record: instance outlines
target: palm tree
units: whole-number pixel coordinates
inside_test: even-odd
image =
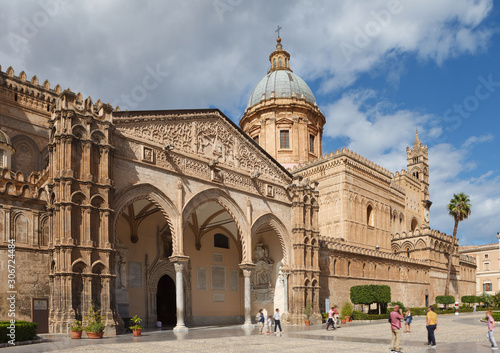
[[[455,241],[459,222],[466,220],[471,213],[471,206],[469,196],[463,193],[454,194],[448,206],[449,215],[453,217],[455,222],[454,227],[453,234],[453,238],[448,259],[448,264],[447,277],[445,289],[445,295],[449,295],[449,286],[451,274],[452,255],[454,252]]]

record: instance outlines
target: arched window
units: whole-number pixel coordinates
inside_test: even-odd
[[[276,68],[276,59],[273,59],[273,68]]]
[[[409,248],[406,249],[407,253],[407,257],[409,258],[410,256],[410,252]]]
[[[391,269],[389,265],[388,270],[388,279],[390,279],[390,269]]]
[[[363,273],[363,279],[365,276],[365,267],[366,267],[364,263],[363,266],[363,271],[362,275]]]
[[[282,58],[277,59],[279,60],[279,67],[282,67]]]
[[[229,249],[229,241],[228,237],[222,234],[218,233],[214,235],[214,247]]]
[[[375,265],[374,268],[374,278],[377,278],[377,265]]]
[[[416,230],[418,225],[418,223],[416,219],[414,218],[413,217],[411,224],[411,230],[412,232]]]
[[[335,258],[333,265],[333,274],[336,275],[336,267],[337,261]]]
[[[368,226],[372,226],[374,225],[373,218],[373,209],[371,205],[368,205],[367,210],[367,224]]]
[[[350,274],[351,262],[348,262],[347,275],[350,276]]]

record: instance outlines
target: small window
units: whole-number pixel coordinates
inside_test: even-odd
[[[488,271],[490,270],[490,263],[488,262],[483,262],[483,270]]]
[[[488,254],[486,254],[485,253],[484,258],[488,258]]]
[[[347,273],[349,277],[350,275],[351,264],[352,263],[348,262],[347,272],[349,273]]]
[[[284,149],[285,148],[290,148],[289,137],[289,131],[287,130],[281,130],[280,133],[280,148]]]
[[[214,235],[214,247],[221,248],[229,249],[229,241],[228,237],[222,234],[218,233]]]
[[[256,143],[260,145],[259,140],[259,135],[258,135],[254,137],[253,138],[253,139]]]
[[[492,283],[490,282],[488,283],[483,283],[483,290],[484,292],[491,291],[492,291]]]
[[[367,210],[367,224],[368,226],[372,226],[374,225],[373,218],[373,209],[371,205],[368,205]]]
[[[314,135],[310,135],[309,141],[310,145],[309,148],[310,146],[310,152],[313,153],[315,152],[315,137]]]
[[[273,68],[276,68],[276,59],[273,59]]]

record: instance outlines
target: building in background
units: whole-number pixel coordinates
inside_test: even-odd
[[[490,244],[470,246],[461,246],[459,250],[459,254],[475,257],[477,266],[476,273],[476,294],[478,295],[484,292],[493,295],[500,291],[500,233],[496,235],[498,242]]]

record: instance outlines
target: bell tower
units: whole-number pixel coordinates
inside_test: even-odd
[[[424,146],[420,140],[418,134],[418,130],[416,130],[414,145],[412,150],[408,146],[406,150],[407,154],[407,167],[408,173],[418,180],[420,183],[420,199],[422,203],[423,219],[425,227],[429,227],[430,218],[430,214],[429,210],[432,203],[429,199],[429,173],[428,150],[427,146]]]

